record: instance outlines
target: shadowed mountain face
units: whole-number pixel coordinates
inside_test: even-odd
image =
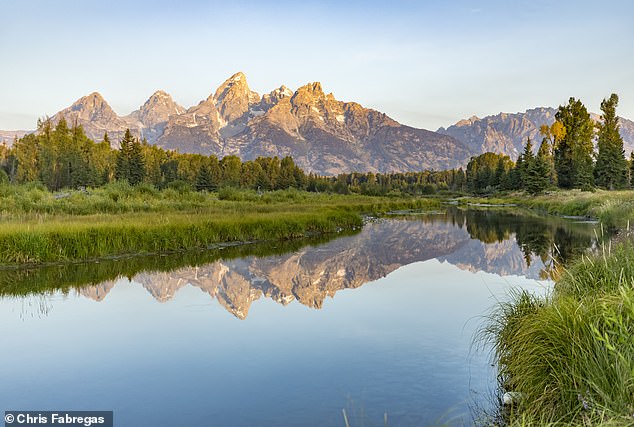
[[[482,271],[499,275],[517,275],[532,278],[548,278],[553,268],[553,244],[559,248],[558,262],[562,262],[592,245],[592,228],[587,225],[566,223],[562,221],[548,222],[543,219],[480,211],[463,211],[455,210],[443,215],[426,216],[415,220],[384,220],[368,224],[358,235],[339,238],[328,243],[315,246],[307,246],[288,254],[261,257],[247,256],[231,260],[220,260],[194,267],[183,267],[167,272],[142,272],[131,277],[132,282],[139,283],[159,302],[168,302],[184,286],[195,286],[216,300],[237,318],[246,319],[252,302],[263,297],[270,298],[285,306],[294,300],[313,308],[322,308],[326,297],[334,297],[337,291],[358,287],[381,278],[405,265],[435,258],[471,272]],[[83,287],[79,293],[100,302],[112,288],[114,282],[110,281],[96,286]]]
[[[441,128],[436,132],[451,136],[465,144],[469,150],[477,153],[492,152],[505,154],[515,160],[523,150],[528,137],[534,142],[535,150],[537,150],[542,139],[539,130],[541,125],[551,125],[555,120],[556,108],[539,107],[520,113],[505,113],[479,118],[475,116],[462,120],[447,128]],[[620,117],[621,135],[624,141],[624,148],[627,156],[634,149],[634,122]],[[597,114],[591,113],[592,120],[599,121],[601,117]]]
[[[292,156],[297,164],[306,171],[329,175],[352,171],[395,172],[429,169],[442,169],[464,166],[473,153],[452,137],[422,129],[418,129],[402,125],[380,112],[365,108],[354,102],[337,101],[332,94],[325,94],[320,83],[310,83],[294,91],[283,86],[261,96],[249,88],[246,76],[241,72],[233,75],[198,105],[185,109],[174,102],[168,94],[158,90],[137,110],[126,116],[118,116],[99,93],[94,92],[51,117],[54,123],[64,117],[68,123],[82,125],[89,138],[100,141],[107,131],[113,146],[117,146],[126,129],[158,146],[182,152],[218,156],[237,155],[244,160],[251,160],[261,156]]]

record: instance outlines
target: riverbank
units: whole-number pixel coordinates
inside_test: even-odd
[[[155,254],[193,249],[204,249],[224,242],[246,242],[291,239],[350,230],[362,227],[362,213],[377,213],[397,209],[437,208],[440,202],[436,200],[319,194],[289,190],[259,194],[255,192],[226,189],[216,193],[202,193],[181,189],[156,190],[151,187],[134,187],[116,184],[94,190],[56,193],[50,193],[36,186],[3,186],[0,190],[2,209],[0,216],[0,265],[30,265],[91,260],[131,254]]]
[[[563,270],[550,295],[542,298],[523,292],[515,293],[509,302],[501,303],[489,319],[479,338],[493,347],[493,356],[498,365],[501,390],[520,398],[501,415],[503,423],[513,426],[571,425],[588,426],[596,425],[627,426],[634,425],[634,283],[634,244],[627,228],[634,211],[634,193],[630,191],[612,192],[598,191],[594,193],[560,192],[525,200],[514,195],[485,200],[489,203],[510,203],[555,214],[594,217],[608,227],[620,229],[619,244],[606,243],[593,255],[585,255]]]
[[[634,219],[634,191],[629,190],[615,191],[597,190],[593,192],[588,192],[577,190],[562,190],[535,196],[528,196],[523,193],[512,193],[487,197],[463,197],[455,199],[461,204],[515,205],[544,213],[563,216],[576,216],[592,218],[596,219],[608,228],[627,228],[630,219]]]

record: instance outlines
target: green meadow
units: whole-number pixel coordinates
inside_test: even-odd
[[[222,189],[216,193],[194,192],[186,188],[170,188],[159,191],[148,185],[130,186],[124,183],[115,183],[94,190],[51,193],[35,184],[0,186],[0,264],[17,265],[80,261],[134,254],[153,254],[198,249],[213,248],[220,243],[291,239],[350,230],[363,226],[362,214],[380,213],[394,209],[414,209],[439,207],[440,202],[436,200],[337,195],[310,193],[291,189],[269,192],[261,194],[251,190]]]

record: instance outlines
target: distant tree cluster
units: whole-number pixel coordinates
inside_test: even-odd
[[[17,183],[40,182],[53,192],[65,188],[96,187],[115,181],[126,181],[132,185],[144,183],[153,185],[157,188],[186,185],[201,191],[213,191],[222,187],[234,187],[265,190],[307,187],[308,178],[289,156],[282,159],[260,157],[255,160],[242,162],[237,156],[227,156],[220,160],[215,155],[183,154],[162,149],[134,137],[128,129],[119,144],[120,149],[113,149],[106,133],[99,144],[87,138],[81,126],[70,127],[63,118],[54,127],[49,120],[39,121],[38,132],[16,139],[11,148],[0,144],[0,183],[7,181]]]
[[[0,144],[0,182],[40,182],[53,192],[63,188],[96,187],[116,180],[126,181],[133,185],[144,183],[160,188],[185,185],[200,191],[214,191],[225,186],[265,191],[294,188],[317,192],[355,193],[369,195],[385,195],[396,194],[427,195],[442,191],[482,193],[512,190],[523,190],[535,195],[551,187],[592,189],[595,185],[607,189],[619,189],[631,186],[630,177],[634,175],[634,152],[630,161],[626,160],[616,112],[618,96],[613,94],[601,103],[601,122],[594,123],[582,102],[571,97],[567,105],[559,106],[553,125],[543,125],[540,130],[543,139],[536,153],[530,138],[516,162],[501,154],[487,153],[471,158],[465,170],[461,169],[399,173],[351,173],[330,177],[307,174],[295,164],[292,158],[262,157],[244,162],[235,155],[218,159],[215,155],[184,154],[159,148],[135,137],[127,130],[117,149],[113,149],[106,133],[101,142],[94,142],[86,136],[81,126],[69,126],[63,118],[54,127],[50,120],[38,121],[38,132],[16,139],[11,148]],[[599,150],[594,152],[595,139]]]
[[[542,125],[540,131],[543,138],[535,156],[532,141],[528,139],[524,151],[513,164],[507,156],[491,153],[486,153],[471,159],[467,167],[467,188],[473,192],[489,192],[497,190],[524,190],[532,194],[537,194],[549,188],[579,188],[583,190],[591,190],[595,185],[607,189],[623,189],[634,185],[631,181],[634,162],[626,160],[616,112],[618,97],[615,93],[601,103],[601,121],[595,123],[581,101],[571,97],[568,104],[558,108],[553,125]],[[594,152],[594,142],[596,138],[598,150]]]

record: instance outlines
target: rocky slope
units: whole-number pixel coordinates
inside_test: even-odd
[[[251,90],[243,73],[235,73],[204,100],[186,110],[174,102],[168,94],[159,90],[141,107],[127,116],[119,117],[97,92],[80,99],[71,106],[55,114],[52,119],[56,123],[62,116],[71,124],[81,124],[90,138],[101,140],[106,130],[115,147],[126,129],[161,147],[185,152],[219,156],[238,155],[244,160],[254,159],[259,156],[292,156],[298,165],[308,172],[331,175],[343,172],[358,171],[389,172],[449,168],[465,164],[473,153],[462,144],[451,137],[402,125],[380,112],[365,108],[356,103],[337,101],[332,94],[325,94],[320,83],[310,83],[294,91],[282,86],[262,96]]]
[[[439,128],[436,132],[454,137],[465,144],[472,152],[481,153],[489,151],[508,155],[514,160],[522,152],[528,136],[535,142],[536,151],[542,138],[538,130],[542,124],[552,124],[555,119],[556,108],[539,107],[520,113],[505,113],[479,118],[475,116],[462,120],[447,128]],[[621,132],[624,142],[624,146],[627,156],[634,148],[634,122],[620,117]],[[597,121],[601,119],[598,114],[591,113],[592,118]]]

